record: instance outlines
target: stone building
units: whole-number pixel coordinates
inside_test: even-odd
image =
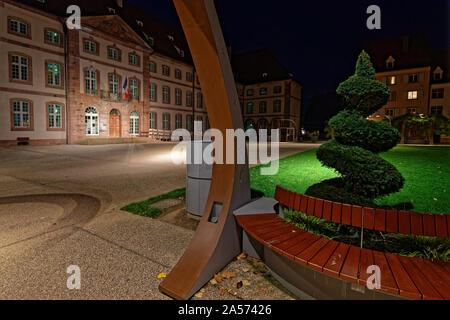
[[[0,145],[14,145],[21,143],[37,144],[92,143],[125,142],[140,139],[168,139],[172,131],[181,127],[193,131],[193,121],[202,121],[204,131],[210,127],[201,89],[183,32],[122,0],[75,1],[71,0],[0,0],[2,21],[0,29],[2,45],[0,70],[9,75],[0,80],[0,111],[4,116],[0,117]],[[276,60],[272,60],[276,68],[264,71],[253,68],[248,74],[259,74],[254,81],[241,76],[248,72],[235,69],[238,86],[247,92],[253,87],[255,103],[261,104],[263,96],[267,97],[266,112],[255,112],[255,118],[244,112],[245,121],[252,121],[260,128],[267,126],[300,128],[301,87]],[[66,27],[67,9],[73,3],[81,8],[81,29],[70,30]],[[242,96],[242,103],[248,104],[250,96]],[[286,120],[287,125],[275,119]],[[265,51],[259,53],[266,58]],[[237,67],[245,67],[237,62]],[[262,105],[257,111],[265,109]],[[261,94],[266,87],[266,94]]]

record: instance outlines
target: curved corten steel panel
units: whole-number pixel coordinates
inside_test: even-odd
[[[188,248],[180,260],[168,276],[159,286],[160,291],[176,299],[188,299],[238,254],[241,250],[241,233],[233,215],[233,211],[250,201],[250,193],[248,165],[222,164],[214,164],[209,196],[202,219]],[[192,55],[201,84],[211,126],[221,131],[225,138],[226,129],[234,129],[243,128],[243,124],[238,97],[227,51],[214,5],[213,0],[174,0],[175,6],[181,21]],[[212,211],[221,207],[220,214],[217,221],[211,222],[210,215]],[[223,150],[224,160],[226,156],[226,150]]]

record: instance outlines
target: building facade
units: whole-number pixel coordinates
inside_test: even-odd
[[[2,21],[0,29],[2,45],[0,70],[9,75],[0,80],[1,117],[0,122],[0,145],[35,144],[53,144],[128,141],[139,139],[169,139],[172,131],[181,128],[193,131],[195,121],[202,121],[203,130],[210,128],[199,80],[183,33],[124,1],[116,0],[103,0],[93,3],[88,1],[50,0],[41,1],[29,0],[0,0]],[[256,128],[281,127],[285,125],[277,119],[289,122],[289,127],[300,128],[301,87],[291,76],[274,78],[269,71],[263,71],[271,75],[254,83],[240,82],[239,71],[236,75],[238,91],[246,94],[241,96],[242,104],[254,103],[256,107],[249,113],[250,109],[243,109],[244,121]],[[73,2],[81,7],[81,29],[67,30],[65,22],[65,10]],[[252,91],[256,93],[252,97],[247,94]]]

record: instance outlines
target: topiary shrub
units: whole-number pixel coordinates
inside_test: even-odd
[[[401,136],[397,129],[384,122],[369,121],[365,119],[386,104],[390,93],[388,87],[375,79],[375,72],[368,54],[363,51],[358,58],[355,74],[338,86],[337,93],[343,96],[345,109],[328,121],[330,126],[334,131],[336,137],[320,147],[317,151],[317,158],[325,166],[333,169],[339,173],[342,177],[328,180],[312,186],[306,191],[307,195],[329,200],[367,206],[374,206],[373,199],[397,192],[403,187],[404,179],[398,170],[388,162],[380,157],[378,153],[388,151],[400,142]]]

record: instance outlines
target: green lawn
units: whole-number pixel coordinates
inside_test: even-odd
[[[404,188],[399,192],[384,198],[377,199],[376,203],[380,205],[396,205],[402,203],[411,203],[415,207],[409,211],[429,213],[450,213],[450,147],[431,147],[399,146],[388,152],[380,155],[397,167],[406,180]],[[315,149],[288,157],[280,160],[279,174],[272,176],[260,176],[259,166],[250,169],[251,185],[252,189],[262,191],[267,197],[273,197],[276,185],[280,185],[287,189],[301,193],[305,192],[308,187],[323,180],[338,176],[333,170],[322,167],[315,154]]]

